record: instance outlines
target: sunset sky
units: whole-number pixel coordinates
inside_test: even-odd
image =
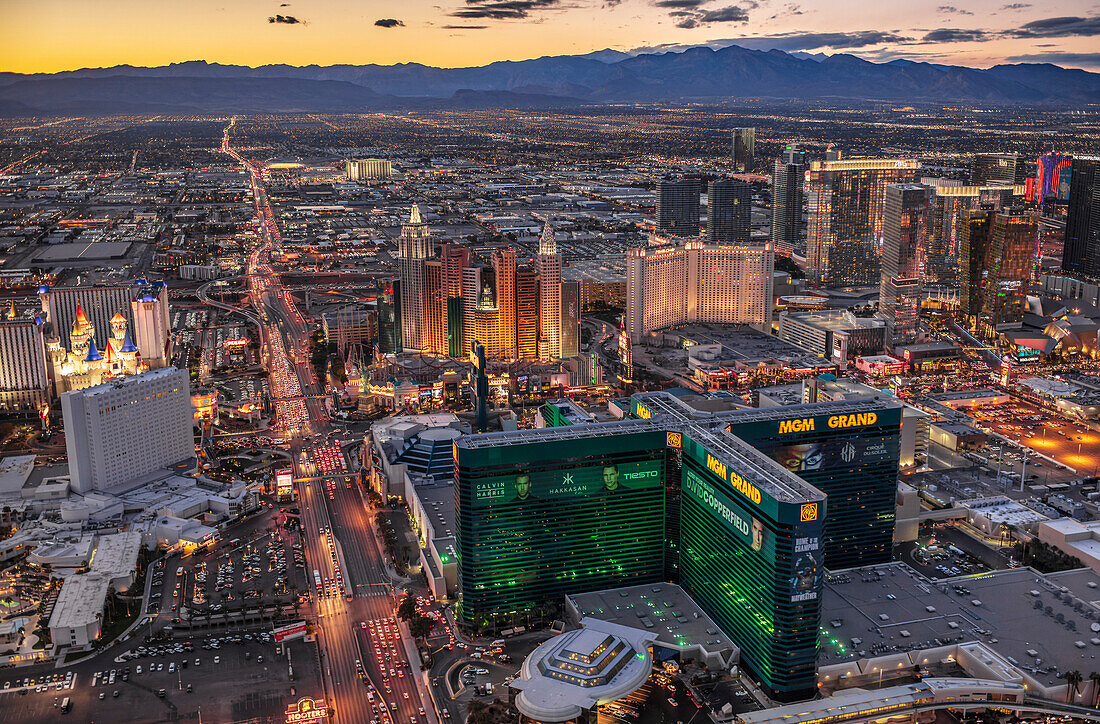
[[[1052,62],[1066,66],[1100,70],[1100,1],[1048,0],[1033,3],[998,0],[601,0],[290,0],[20,0],[0,0],[0,70],[30,73],[125,64],[151,66],[193,60],[254,66],[273,63],[326,65],[412,62],[449,67],[611,49],[666,48],[703,43],[818,53],[852,52],[873,61],[906,58],[984,67],[1003,62]]]

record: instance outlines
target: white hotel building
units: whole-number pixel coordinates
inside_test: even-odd
[[[626,326],[632,343],[638,343],[651,331],[692,323],[748,324],[765,332],[771,327],[774,262],[774,251],[771,243],[757,245],[709,244],[698,240],[647,246],[629,250],[627,254],[627,305]]]
[[[345,161],[345,169],[348,180],[357,181],[384,180],[390,178],[392,171],[391,161],[387,159],[371,158],[364,159],[353,159]]]
[[[61,397],[72,490],[79,493],[115,490],[151,472],[195,457],[188,373],[172,366],[85,389],[64,393]]]

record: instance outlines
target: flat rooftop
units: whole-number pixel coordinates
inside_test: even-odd
[[[141,542],[142,534],[137,531],[129,531],[121,533],[100,536],[90,566],[91,570],[97,573],[101,572],[115,577],[132,572],[136,564]]]
[[[95,622],[97,616],[102,613],[110,579],[110,575],[89,573],[70,576],[64,581],[49,622],[49,628],[79,628]]]
[[[1060,685],[1059,675],[1068,670],[1095,668],[1095,657],[1100,654],[1100,644],[1093,644],[1092,623],[1100,623],[1100,576],[1086,569],[1070,573],[1043,575],[1027,567],[931,581],[901,562],[844,571],[826,578],[822,600],[821,627],[828,632],[819,651],[819,666],[970,641],[979,641],[1047,686]]]
[[[445,538],[454,537],[456,529],[455,496],[453,481],[420,482],[414,477],[413,487],[432,524],[431,534],[433,538]]]
[[[589,617],[655,633],[657,637],[656,643],[670,648],[683,649],[699,646],[710,652],[729,651],[739,649],[733,641],[693,600],[680,586],[669,583],[655,583],[569,595],[570,600],[582,618]]]
[[[884,328],[885,324],[883,320],[878,318],[857,317],[846,310],[814,310],[816,311],[789,312],[784,315],[795,321],[815,327],[820,329],[845,332],[858,329],[871,329]]]
[[[965,390],[931,394],[928,398],[942,402],[947,402],[974,399],[989,399],[993,400],[1008,396],[1007,393],[993,389],[981,389],[977,390]]]
[[[0,495],[7,493],[17,493],[23,488],[34,469],[35,454],[10,456],[0,459]]]
[[[162,378],[167,378],[179,374],[180,370],[173,366],[169,366],[140,374],[116,379],[112,381],[78,391],[82,396],[91,397],[106,394],[115,389],[137,386],[143,383]]]
[[[798,346],[775,337],[742,325],[698,324],[690,324],[666,332],[701,344],[714,343],[722,345],[724,355],[730,359],[745,361],[766,358],[773,358],[784,362],[810,365],[833,366],[826,361]]]
[[[125,241],[98,241],[96,242],[85,242],[65,243],[49,245],[35,254],[33,259],[37,262],[53,262],[82,261],[123,258],[127,256],[132,243]]]

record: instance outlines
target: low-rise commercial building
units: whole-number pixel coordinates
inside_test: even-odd
[[[1077,558],[1096,573],[1100,574],[1100,521],[1078,521],[1068,517],[1039,523],[1038,534],[1040,540],[1059,549],[1066,554]]]
[[[824,358],[832,360],[843,366],[858,356],[869,355],[878,355],[884,351],[886,343],[886,326],[884,321],[878,318],[858,317],[846,310],[823,310],[781,314],[779,329],[779,338],[793,343]]]
[[[649,677],[652,661],[648,646],[656,638],[656,634],[592,618],[586,618],[581,621],[583,628],[566,632],[539,645],[524,661],[519,676],[510,684],[510,698],[518,710],[528,719],[539,722],[575,722],[579,724],[596,724],[597,708],[629,695],[641,687]]]
[[[111,578],[105,574],[77,574],[66,579],[57,598],[49,623],[50,635],[54,648],[69,647],[76,649],[87,648],[100,637],[104,603]]]

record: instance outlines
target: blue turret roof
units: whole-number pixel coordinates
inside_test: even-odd
[[[86,362],[101,361],[103,358],[99,352],[93,340],[90,340],[89,343],[87,355],[85,359]]]
[[[125,334],[123,344],[120,350],[121,353],[128,353],[137,352],[138,349],[132,340],[129,330],[127,330]]]

